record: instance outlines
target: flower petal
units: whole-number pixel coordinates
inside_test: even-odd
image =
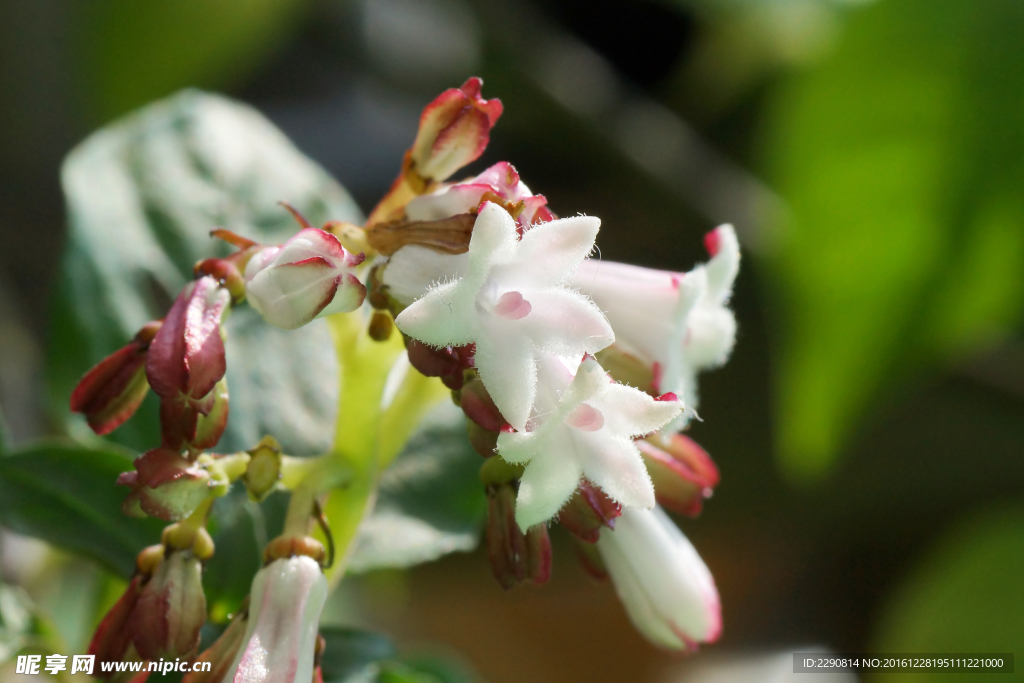
[[[606,417],[608,428],[615,434],[636,437],[651,433],[659,429],[676,417],[682,412],[683,406],[681,401],[659,401],[639,390],[622,384],[610,384],[600,398],[591,401]]]
[[[576,490],[581,474],[578,462],[567,451],[546,453],[543,457],[536,457],[527,465],[520,482],[516,505],[516,522],[523,531],[536,524],[542,523],[551,518],[562,508]],[[557,441],[547,446],[558,448]],[[499,452],[501,452],[501,437],[499,437]]]
[[[469,276],[481,284],[495,265],[507,262],[513,258],[517,245],[517,235],[515,222],[506,210],[491,202],[486,202],[481,210],[475,223],[469,246]]]
[[[524,232],[516,254],[516,265],[533,286],[553,285],[565,281],[593,250],[600,225],[600,219],[588,216],[576,216],[539,224]]]
[[[442,253],[421,245],[409,245],[401,248],[392,255],[383,273],[383,282],[387,287],[387,293],[402,304],[407,305],[423,296],[430,288],[449,281],[457,280],[468,273],[469,256],[465,253],[456,255]]]
[[[562,287],[545,288],[522,292],[531,305],[531,312],[520,320],[521,327],[536,347],[546,352],[563,356],[574,357],[597,352],[614,342],[615,337],[610,324],[594,303],[582,294]]]
[[[654,488],[640,454],[632,440],[624,438],[610,438],[604,430],[596,432],[574,432],[574,439],[577,450],[586,452],[586,457],[581,461],[584,475],[613,499],[625,507],[649,509],[655,506],[655,495]]]
[[[529,417],[536,392],[537,378],[536,364],[532,348],[527,339],[514,335],[489,334],[480,336],[477,341],[475,363],[485,387],[504,418],[517,430],[523,430]]]
[[[323,256],[312,256],[302,260],[275,265],[259,272],[247,286],[247,294],[250,302],[270,324],[285,329],[295,329],[308,323],[330,304],[338,291],[344,274]]]
[[[440,285],[432,289],[401,312],[395,319],[395,323],[402,332],[418,340],[437,347],[468,344],[476,340],[478,324],[474,303],[471,297],[476,293],[469,288],[462,285],[463,280]]]

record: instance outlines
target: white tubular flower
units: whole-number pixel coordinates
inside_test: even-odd
[[[542,386],[538,394],[534,418],[525,432],[502,432],[497,439],[498,452],[508,463],[527,464],[519,486],[516,507],[516,521],[522,530],[552,518],[571,497],[583,476],[623,506],[649,509],[655,505],[655,491],[634,438],[657,430],[680,414],[683,406],[676,400],[657,400],[636,389],[613,382],[594,358],[584,359],[574,378],[558,359],[546,356],[541,363]]]
[[[247,625],[243,643],[224,681],[236,683],[307,683],[312,680],[314,653],[320,617],[327,595],[327,581],[318,563],[310,557],[300,555],[276,560],[260,570],[253,580]]]
[[[720,636],[722,622],[719,596],[711,573],[690,542],[660,507],[652,510],[624,509],[613,530],[603,527],[597,547],[618,594],[634,626],[654,644],[677,650],[693,651],[702,643],[714,642]]]
[[[475,367],[501,414],[516,429],[524,429],[536,394],[538,356],[546,352],[571,357],[597,352],[615,340],[610,325],[592,301],[562,284],[592,249],[600,223],[596,218],[581,216],[539,224],[518,237],[515,222],[505,209],[489,202],[485,204],[474,225],[464,274],[457,279],[434,287],[399,314],[395,323],[404,333],[424,343],[438,347],[475,344]]]
[[[298,328],[317,318],[336,313],[353,311],[361,305],[367,291],[354,272],[354,268],[363,262],[365,255],[349,253],[332,233],[313,228],[307,228],[300,231],[282,245],[265,248],[252,257],[245,270],[246,294],[249,303],[272,325],[286,329]]]
[[[734,315],[727,305],[739,266],[739,246],[732,226],[724,225],[707,235],[705,242],[712,257],[709,262],[687,273],[661,271],[618,263],[591,260],[581,265],[570,282],[584,293],[589,294],[607,316],[616,334],[616,344],[653,366],[656,391],[677,393],[690,409],[696,406],[696,372],[718,366],[726,361],[735,341],[736,325]]]

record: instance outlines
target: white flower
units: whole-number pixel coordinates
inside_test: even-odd
[[[653,643],[669,648],[693,651],[699,643],[714,642],[721,633],[721,613],[719,596],[711,573],[690,542],[659,507],[652,510],[624,509],[613,530],[603,528],[597,546],[617,592],[631,620],[638,630]]]
[[[576,272],[571,283],[593,299],[607,316],[616,334],[616,344],[653,366],[657,391],[677,393],[689,409],[696,406],[696,374],[700,370],[719,366],[726,361],[735,341],[736,325],[733,313],[727,306],[739,265],[739,246],[732,226],[724,225],[707,235],[706,243],[713,256],[709,262],[687,273],[660,271],[626,264],[588,260]]]
[[[610,325],[592,301],[562,284],[592,249],[600,223],[596,218],[581,216],[539,224],[517,238],[516,223],[504,209],[488,201],[475,221],[464,272],[458,279],[435,286],[396,317],[396,324],[405,334],[435,347],[475,344],[475,367],[501,414],[516,429],[524,429],[536,394],[538,356],[545,352],[576,358],[608,346],[614,338]]]
[[[656,431],[681,413],[682,407],[679,401],[659,401],[636,389],[613,382],[596,360],[589,358],[581,363],[575,376],[556,358],[544,357],[541,366],[542,383],[529,431],[501,433],[498,438],[498,453],[508,462],[527,465],[520,482],[516,508],[516,521],[523,530],[552,518],[572,495],[583,476],[623,506],[649,509],[655,505],[655,491],[633,437]]]
[[[259,571],[253,580],[249,608],[249,616],[243,643],[228,674],[223,680],[237,683],[307,683],[312,680],[314,652],[320,617],[327,595],[327,581],[318,563],[308,556],[296,556],[274,561]]]
[[[363,262],[363,254],[353,255],[345,249],[334,235],[323,230],[306,227],[280,246],[266,247],[251,258],[245,271],[247,301],[271,324],[286,329],[298,328],[317,318],[336,313],[353,311],[361,305],[366,293],[365,287],[354,273],[354,268]]]

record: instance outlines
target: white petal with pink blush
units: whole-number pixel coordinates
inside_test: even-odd
[[[660,401],[634,388],[613,382],[595,359],[587,358],[579,366],[575,375],[556,357],[546,355],[540,362],[540,385],[534,412],[524,431],[500,433],[497,446],[500,456],[510,463],[526,465],[517,496],[516,521],[523,530],[553,518],[572,495],[583,476],[625,507],[649,509],[655,505],[654,488],[633,438],[659,430],[682,412],[682,404],[672,396]]]
[[[579,216],[535,225],[519,237],[515,220],[500,206],[487,201],[476,220],[467,255],[461,262],[458,277],[434,286],[397,316],[396,325],[408,336],[435,347],[476,344],[475,365],[486,388],[505,419],[516,429],[524,429],[537,392],[537,363],[542,354],[551,353],[577,358],[607,347],[614,339],[611,327],[594,302],[563,284],[591,251],[601,222],[596,218]]]

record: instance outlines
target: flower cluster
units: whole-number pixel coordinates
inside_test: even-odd
[[[206,609],[202,593],[202,563],[215,552],[205,528],[211,506],[238,479],[256,501],[277,487],[293,491],[284,533],[265,548],[265,566],[254,577],[250,598],[220,638],[200,658],[214,664],[210,673],[190,674],[190,683],[308,681],[316,678],[317,626],[327,592],[325,547],[308,535],[316,518],[330,541],[329,524],[350,521],[325,519],[319,502],[351,469],[330,454],[305,460],[286,456],[271,436],[245,453],[213,454],[228,419],[224,322],[231,308],[247,301],[270,325],[293,330],[321,317],[350,314],[370,340],[385,341],[397,326],[411,367],[444,383],[467,417],[469,441],[484,458],[480,476],[490,504],[485,542],[495,575],[503,587],[547,581],[552,563],[549,524],[558,523],[573,535],[581,561],[593,575],[610,577],[638,629],[658,645],[686,651],[717,638],[722,624],[716,588],[706,565],[661,507],[695,516],[719,480],[709,454],[681,432],[695,412],[697,373],[725,362],[735,339],[735,320],[727,305],[740,260],[733,228],[724,225],[705,237],[711,260],[686,273],[665,272],[592,259],[601,221],[588,215],[558,218],[505,161],[469,179],[447,183],[449,177],[482,154],[502,109],[500,101],[482,99],[480,79],[471,79],[428,104],[397,179],[363,226],[335,222],[316,229],[288,204],[301,229],[282,245],[263,245],[220,229],[212,233],[238,248],[230,257],[202,261],[164,319],[146,325],[132,341],[87,373],[70,400],[97,433],[106,434],[128,419],[151,387],[160,399],[162,440],[118,480],[130,489],[124,511],[169,520],[162,544],[141,552],[137,575],[98,629],[91,651],[110,659],[194,656]]]

